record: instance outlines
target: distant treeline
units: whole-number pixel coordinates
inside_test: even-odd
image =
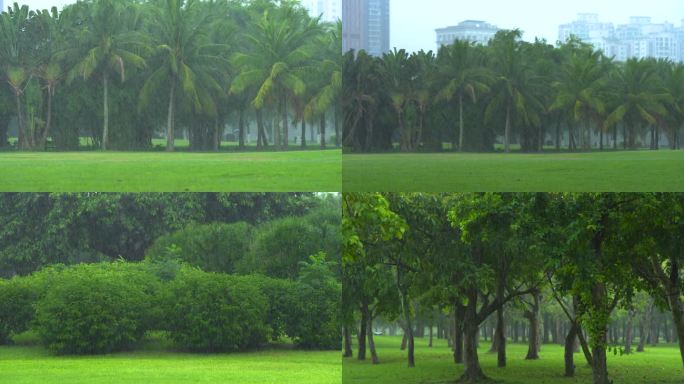
[[[344,55],[342,102],[344,113],[344,146],[347,151],[360,152],[398,150],[405,151],[440,151],[446,148],[463,151],[493,151],[499,142],[507,153],[515,143],[522,151],[535,152],[551,149],[585,150],[647,147],[657,149],[666,144],[673,148],[680,148],[680,138],[684,117],[684,65],[656,59],[631,59],[624,63],[616,62],[591,46],[573,38],[555,47],[541,40],[530,43],[521,41],[521,31],[500,31],[486,47],[461,41],[440,48],[437,54],[422,51],[410,54],[404,50],[395,50],[380,57],[371,57],[365,52],[349,52]]]
[[[84,0],[57,10],[31,10],[16,3],[0,16],[0,146],[29,150],[52,148],[63,150],[79,148],[81,137],[88,137],[97,149],[149,149],[153,138],[167,138],[166,150],[174,150],[174,137],[188,138],[190,150],[219,150],[222,139],[236,142],[235,147],[245,149],[251,136],[260,150],[269,147],[285,149],[293,142],[303,147],[314,143],[326,148],[327,130],[339,131],[337,101],[341,84],[340,25],[328,24],[310,16],[297,0],[231,0],[211,1],[189,0]],[[18,140],[8,138],[10,125]]]

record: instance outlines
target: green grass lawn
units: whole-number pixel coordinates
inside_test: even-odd
[[[341,152],[337,150],[321,151],[257,152],[235,153],[214,153],[114,152],[66,152],[46,153],[8,152],[0,153],[0,191],[29,192],[93,191],[144,192],[224,191],[239,192],[339,191],[341,187]]]
[[[376,337],[381,365],[373,366],[369,360],[361,362],[355,359],[343,359],[343,384],[362,384],[391,383],[395,384],[452,383],[463,373],[463,365],[454,365],[452,355],[444,340],[436,340],[433,348],[427,348],[427,339],[416,339],[416,368],[408,368],[406,364],[406,352],[398,350],[402,337]],[[564,369],[563,348],[557,345],[543,345],[538,361],[524,361],[528,345],[518,344],[510,344],[507,349],[507,368],[496,368],[496,354],[487,353],[489,342],[482,342],[479,354],[479,358],[485,374],[498,382],[512,384],[592,383],[591,371],[581,353],[575,354],[576,378],[563,378]],[[646,352],[620,356],[609,355],[608,366],[610,377],[617,384],[636,384],[649,383],[672,384],[684,382],[684,371],[678,349],[673,345],[666,346],[662,345],[658,347],[646,347]]]
[[[134,384],[196,383],[265,384],[339,384],[341,380],[340,351],[320,352],[299,351],[282,348],[256,352],[235,354],[193,354],[170,351],[163,340],[154,339],[147,341],[144,348],[139,351],[98,356],[53,356],[41,347],[27,344],[0,348],[0,383],[7,384],[84,384],[88,383],[99,384],[111,383]]]
[[[669,150],[645,151],[525,154],[518,153],[506,154],[444,153],[434,154],[343,154],[343,191],[470,192],[499,191],[510,192],[611,192],[684,191],[684,151],[673,151]]]

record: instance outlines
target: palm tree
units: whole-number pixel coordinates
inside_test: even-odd
[[[239,71],[230,88],[230,93],[241,93],[256,85],[258,90],[252,102],[253,106],[259,111],[269,102],[274,103],[281,118],[282,130],[276,129],[275,142],[278,147],[287,149],[289,140],[288,109],[291,98],[302,94],[306,91],[305,74],[310,68],[314,38],[322,32],[318,19],[311,19],[303,8],[286,2],[277,12],[266,11],[245,36],[251,48],[248,52],[234,54],[232,61]]]
[[[458,100],[459,116],[458,150],[462,151],[464,147],[463,99],[466,95],[475,103],[479,93],[487,92],[489,88],[487,84],[493,78],[488,70],[482,66],[482,61],[470,42],[458,40],[451,45],[441,47],[438,56],[437,68],[439,77],[445,84],[437,94],[437,99],[443,99],[450,102],[454,97]]]
[[[8,12],[3,12],[0,16],[0,60],[3,64],[2,70],[8,83],[14,94],[16,103],[16,107],[18,131],[18,147],[24,149],[30,147],[24,121],[24,116],[22,110],[22,102],[21,98],[25,87],[30,78],[29,55],[29,43],[26,31],[31,13],[28,6],[24,5],[20,7],[16,2],[13,7],[9,8]]]
[[[667,116],[660,116],[660,125],[664,125],[668,130],[671,147],[673,149],[679,149],[680,145],[679,132],[684,124],[684,64],[675,64],[669,61],[659,61],[659,72],[662,82],[669,97],[666,104]],[[656,138],[655,149],[658,149],[658,141]],[[659,136],[656,132],[656,137]]]
[[[543,106],[535,94],[535,90],[538,86],[538,78],[531,74],[522,54],[519,40],[522,34],[518,29],[511,31],[499,31],[490,44],[492,54],[494,77],[494,82],[492,86],[492,96],[485,110],[485,121],[492,121],[495,116],[503,110],[505,114],[504,145],[506,153],[510,152],[510,139],[513,123],[518,122],[527,125],[539,126],[540,122],[539,112],[543,110]]]
[[[214,44],[209,37],[210,30],[214,17],[218,15],[212,7],[206,6],[197,0],[159,0],[152,6],[152,34],[157,54],[156,68],[146,81],[141,91],[141,107],[147,106],[162,88],[168,87],[167,134],[166,151],[175,151],[175,122],[176,104],[179,99],[187,102],[196,113],[205,113],[212,116],[216,115],[217,107],[212,93],[221,93],[222,89],[217,78],[216,70],[227,66],[227,62],[221,55],[227,50],[225,45]]]
[[[343,72],[342,94],[343,116],[343,145],[359,150],[367,151],[374,147],[373,138],[374,134],[373,125],[375,118],[375,112],[379,99],[380,88],[375,86],[379,81],[379,73],[376,60],[364,51],[360,51],[357,55],[352,51],[344,53],[342,66]],[[365,126],[365,137],[361,137],[362,126]]]
[[[606,64],[606,59],[600,51],[588,51],[582,50],[574,52],[562,67],[560,80],[554,83],[554,87],[558,92],[550,109],[554,111],[559,110],[567,110],[572,111],[573,120],[584,124],[584,130],[580,124],[579,135],[580,147],[587,148],[590,144],[587,137],[589,133],[587,128],[591,120],[600,116],[604,115],[606,109],[605,98],[605,90],[608,82],[607,77],[609,67]],[[569,133],[571,143],[574,143],[572,128]]]
[[[384,83],[387,88],[396,117],[399,131],[401,139],[400,144],[402,150],[412,150],[412,136],[409,125],[405,122],[405,110],[412,96],[411,79],[414,74],[412,62],[409,59],[409,55],[405,49],[398,50],[396,49],[383,55],[380,68]]]
[[[325,58],[318,63],[316,73],[319,78],[323,80],[322,85],[306,105],[304,111],[303,121],[310,120],[317,115],[320,117],[324,127],[325,115],[326,111],[332,108],[334,117],[336,138],[336,146],[339,146],[340,140],[339,126],[337,122],[337,113],[339,98],[342,87],[342,72],[339,52],[341,52],[341,23],[338,22],[334,29],[332,27],[321,39],[321,46],[325,48],[320,52],[320,57]],[[321,133],[321,147],[326,148],[324,129]],[[305,133],[303,128],[302,133],[302,144],[305,145]]]
[[[69,71],[67,79],[70,83],[75,77],[81,77],[86,81],[96,74],[100,77],[103,85],[103,116],[102,149],[107,150],[109,125],[109,80],[113,73],[119,74],[121,82],[125,82],[126,66],[130,65],[136,68],[141,68],[145,66],[145,61],[139,54],[146,49],[145,37],[134,29],[126,27],[140,22],[140,15],[137,7],[132,3],[125,3],[115,0],[98,0],[90,6],[88,27],[81,29],[81,35],[75,39],[78,45],[86,50],[74,67]]]
[[[662,85],[652,61],[641,59],[630,59],[616,71],[611,92],[614,97],[615,103],[614,110],[607,116],[606,125],[611,126],[622,122],[624,129],[624,148],[635,148],[635,137],[642,124],[656,124],[658,115],[665,115],[667,111],[665,105],[671,98]]]

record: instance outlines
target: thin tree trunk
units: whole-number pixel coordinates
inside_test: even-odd
[[[626,326],[624,337],[624,354],[632,354],[632,347],[631,349],[633,338],[633,319],[634,315],[632,311],[629,311]]]
[[[326,144],[326,137],[325,139],[326,131],[326,118],[325,113],[322,113],[320,119],[320,125],[321,145],[321,149],[326,149],[327,145]]]
[[[556,151],[558,151],[558,153],[561,149],[561,147],[560,130],[561,122],[560,117],[557,121],[556,130]]]
[[[510,151],[510,129],[511,131],[510,122],[510,111],[511,107],[512,106],[508,105],[506,115],[505,130],[504,145],[505,153],[509,153]]]
[[[333,108],[333,116],[335,135],[335,145],[338,149],[339,148],[341,144],[340,135],[340,127],[337,108]]]
[[[501,368],[506,366],[506,341],[504,321],[504,310],[502,305],[497,311],[497,320],[495,336],[497,341],[497,367]]]
[[[239,113],[238,132],[239,136],[238,143],[238,148],[242,150],[243,149],[245,148],[245,138],[246,134],[245,129],[245,120],[244,116],[245,112],[244,108],[240,108],[238,112]]]
[[[565,360],[565,372],[564,376],[569,377],[574,377],[575,369],[574,359],[575,345],[576,345],[575,341],[577,337],[577,328],[573,321],[571,323],[570,328],[568,333],[565,339],[565,344],[564,348],[565,352],[564,356]]]
[[[607,335],[607,329],[597,335],[598,340],[592,340],[593,347],[592,349],[593,365],[593,378],[594,384],[610,384],[608,378],[607,366],[606,345],[608,344]],[[595,282],[592,291],[592,307],[597,308],[605,308],[606,292],[605,283],[599,282]]]
[[[18,148],[23,149],[27,148],[25,129],[25,127],[21,105],[21,94],[19,90],[15,90],[15,94],[17,110],[17,117],[18,139]]]
[[[459,152],[463,151],[464,130],[463,109],[463,95],[459,93],[459,148]]]
[[[670,282],[668,292],[668,297],[669,305],[673,319],[673,323],[678,341],[682,362],[684,365],[684,309],[680,298],[681,296],[681,287],[682,285],[680,277],[679,264],[674,258],[671,261],[671,271],[669,278]]]
[[[367,328],[368,326],[367,333],[368,344],[370,351],[372,364],[379,364],[380,362],[378,358],[377,353],[375,346],[374,340],[373,329],[372,322],[373,324],[373,316],[371,313],[368,317]]]
[[[344,348],[344,352],[343,357],[347,358],[353,356],[351,331],[350,333],[349,328],[346,324],[343,328]]]
[[[175,90],[176,82],[172,80],[169,95],[169,100],[167,122],[167,140],[166,151],[171,152],[175,150],[175,96]]]
[[[102,150],[107,150],[108,139],[109,119],[108,91],[108,77],[103,75],[104,97],[103,96],[104,104],[104,120],[102,140]]]
[[[431,348],[433,347],[433,325],[432,322],[429,326],[429,342],[428,347]]]
[[[306,121],[304,117],[302,117],[301,126],[301,146],[302,148],[306,148],[307,144],[306,137]]]
[[[49,85],[47,89],[48,95],[47,106],[47,110],[46,125],[44,130],[39,144],[41,148],[45,148],[47,140],[51,128],[52,118],[52,102],[54,90],[53,87]]]
[[[368,304],[364,303],[361,307],[361,317],[358,336],[358,347],[357,360],[365,360],[366,356],[366,343],[367,335],[366,337],[369,316],[368,311]]]
[[[283,148],[284,150],[288,150],[289,146],[289,134],[288,111],[288,107],[287,96],[283,96],[283,108],[282,113],[283,113],[282,117],[283,131]]]
[[[528,351],[525,360],[534,360],[539,359],[538,350],[539,352],[539,322],[540,300],[540,292],[536,292],[532,294],[533,300],[533,304],[531,309],[525,313],[525,317],[527,317],[529,321],[529,334]]]

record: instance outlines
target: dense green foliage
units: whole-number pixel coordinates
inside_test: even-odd
[[[154,282],[154,277],[140,270],[136,271],[123,265],[110,265],[81,265],[64,270],[51,284],[45,295],[38,300],[35,306],[35,328],[46,347],[53,352],[60,354],[89,354],[106,353],[128,349],[141,339],[145,332],[151,324],[151,315],[155,292],[148,289]]]
[[[28,329],[30,321],[33,319],[34,313],[32,306],[36,300],[36,291],[28,283],[25,279],[17,277],[10,280],[0,280],[0,345],[8,343],[11,339],[12,335],[20,334]]]
[[[624,63],[618,63],[584,43],[573,38],[554,47],[543,40],[523,43],[520,30],[498,32],[486,47],[463,41],[441,47],[437,53],[423,51],[412,53],[396,49],[379,57],[371,57],[365,52],[349,52],[344,55],[342,99],[345,125],[343,143],[346,150],[357,152],[393,151],[397,147],[402,151],[442,151],[445,143],[450,143],[452,150],[486,152],[493,151],[498,141],[508,153],[516,142],[524,152],[540,152],[547,146],[577,150],[645,147],[658,150],[664,137],[673,149],[679,148],[684,118],[682,111],[684,96],[684,65],[656,59],[631,59]]]
[[[267,194],[261,193],[239,194],[224,193],[218,194],[105,194],[95,193],[73,194],[0,194],[0,275],[26,274],[47,265],[58,263],[69,264],[116,259],[120,257],[130,261],[142,260],[146,249],[159,237],[169,232],[177,231],[193,223],[231,223],[241,221],[257,224],[285,216],[300,216],[312,208],[325,205],[335,209],[314,194]],[[203,267],[209,264],[207,260],[199,265]],[[315,249],[312,254],[322,249]]]
[[[303,127],[295,143],[304,147],[317,135],[321,135],[320,146],[326,148],[326,122],[339,129],[335,92],[340,88],[340,26],[321,22],[312,16],[296,1],[255,0],[251,1],[149,0],[86,0],[65,6],[62,10],[33,10],[15,3],[0,15],[0,58],[4,86],[0,90],[0,147],[9,146],[8,133],[18,136],[18,149],[43,150],[51,145],[63,150],[78,148],[80,137],[87,136],[101,149],[149,149],[154,137],[167,138],[166,150],[174,151],[174,136],[188,138],[190,150],[220,150],[222,140],[236,141],[240,149],[245,149],[249,130],[258,132],[257,148],[286,149],[293,139],[287,134],[292,120]],[[9,120],[17,121],[10,129]]]
[[[234,278],[228,275],[207,273],[186,269],[181,272],[171,284],[170,288],[167,318],[169,331],[172,339],[181,347],[194,351],[211,352],[234,351],[257,347],[268,340],[271,332],[266,323],[266,316],[268,312],[268,302],[259,289],[246,281]]]
[[[492,153],[378,154],[356,154],[343,156],[343,191],[354,192],[394,191],[401,192],[598,192],[675,192],[684,190],[684,181],[680,176],[683,170],[684,154],[680,151],[625,151],[621,152],[593,152],[549,154],[516,154],[512,156],[499,153]]]

